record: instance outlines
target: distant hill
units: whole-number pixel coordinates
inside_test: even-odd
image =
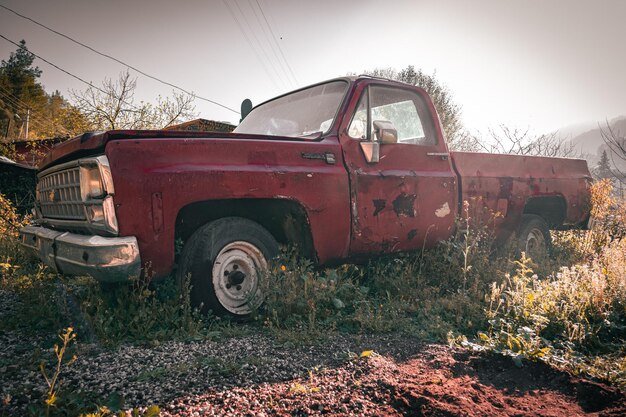
[[[600,148],[604,146],[605,144],[602,138],[601,128],[606,126],[606,122],[603,122],[593,128],[573,136],[570,141],[574,145],[576,149],[581,151],[583,155],[591,155],[599,157],[602,151]],[[608,121],[613,130],[622,134],[626,134],[626,116],[621,116]],[[558,131],[562,134],[568,128]]]
[[[626,162],[612,154],[611,156],[610,150],[603,140],[602,133],[602,129],[606,129],[607,121],[596,123],[597,124],[590,123],[568,126],[558,130],[557,135],[563,138],[569,139],[568,141],[573,144],[576,155],[580,155],[587,160],[590,169],[594,169],[597,165],[604,150],[609,151],[609,157],[613,156],[612,159],[618,166],[622,170],[626,170]],[[626,136],[626,115],[622,115],[609,120],[608,122],[614,132],[619,134],[622,137]]]

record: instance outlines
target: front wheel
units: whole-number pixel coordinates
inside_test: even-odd
[[[231,217],[217,220],[200,227],[184,245],[178,273],[179,282],[189,277],[191,286],[191,299],[194,306],[201,307],[204,312],[211,310],[217,314],[243,318],[249,315],[263,303],[261,280],[270,260],[278,254],[278,244],[272,235],[259,224],[244,218]]]
[[[547,222],[541,217],[536,215],[526,214],[522,216],[522,221],[518,233],[518,248],[520,252],[525,252],[527,256],[533,259],[542,258],[548,256],[551,250],[551,237]]]

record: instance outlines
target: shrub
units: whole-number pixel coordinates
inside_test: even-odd
[[[614,240],[601,249],[589,263],[565,267],[547,279],[539,279],[529,266],[530,262],[524,255],[517,263],[517,272],[500,283],[493,282],[486,310],[490,325],[487,333],[478,333],[481,340],[490,348],[515,356],[533,359],[542,358],[550,362],[576,369],[587,363],[582,369],[606,378],[604,371],[600,372],[589,363],[597,362],[598,356],[623,351],[626,340],[626,240]],[[610,377],[616,381],[626,384],[626,373],[624,368],[621,373]],[[607,361],[600,361],[605,367]]]
[[[98,339],[105,344],[116,344],[124,341],[133,342],[156,342],[169,339],[187,339],[202,336],[209,327],[209,320],[191,307],[189,295],[190,287],[187,281],[180,289],[172,278],[148,285],[145,280],[134,279],[128,284],[102,286],[91,278],[82,278],[68,286],[69,291],[80,301],[80,309]]]

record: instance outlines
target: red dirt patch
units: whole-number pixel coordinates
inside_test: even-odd
[[[312,371],[307,378],[278,383],[268,383],[222,391],[213,391],[202,395],[180,399],[164,407],[164,415],[276,416],[343,415],[366,416],[566,416],[571,417],[581,415],[618,416],[626,415],[626,397],[615,388],[599,383],[577,378],[541,363],[525,363],[522,368],[516,367],[510,358],[489,354],[476,354],[439,345],[430,345],[418,355],[402,363],[378,355],[351,361],[336,368]]]

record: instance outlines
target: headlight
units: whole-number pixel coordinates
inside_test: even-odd
[[[89,223],[100,225],[104,227],[104,229],[112,233],[118,233],[118,227],[113,200],[112,196],[108,196],[103,199],[102,204],[99,204],[86,206],[86,211]]]
[[[87,212],[88,218],[90,222],[95,223],[103,222],[104,220],[104,210],[102,206],[103,205],[90,205],[92,206],[87,206]]]
[[[90,199],[101,198],[105,195],[105,192],[99,168],[96,166],[83,166],[81,169],[80,182],[81,180],[81,196],[83,201],[86,201]]]

